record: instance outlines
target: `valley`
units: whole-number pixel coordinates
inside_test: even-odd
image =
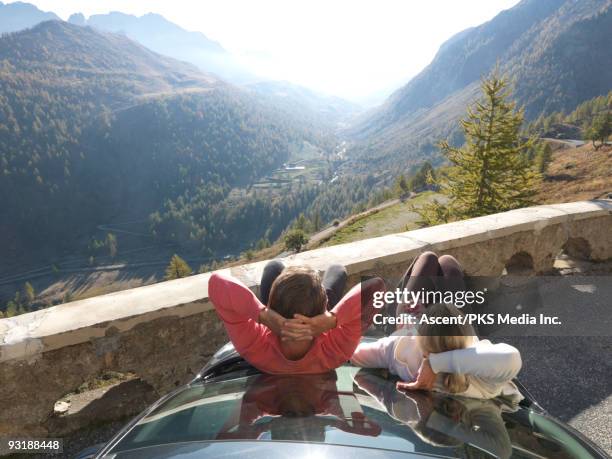
[[[97,225],[91,234],[85,235],[76,241],[76,247],[89,247],[92,239],[103,240],[110,233],[116,238],[116,254],[112,256],[106,246],[94,255],[92,249],[77,251],[69,249],[64,253],[50,253],[43,264],[40,256],[33,257],[30,262],[20,255],[13,260],[5,258],[2,264],[3,270],[0,274],[0,295],[9,298],[27,281],[32,285],[37,293],[37,301],[42,305],[52,305],[163,281],[165,268],[173,254],[178,253],[196,272],[203,266],[240,259],[242,253],[255,245],[250,239],[226,251],[216,252],[206,256],[185,249],[180,243],[160,241],[151,234],[149,218],[136,220],[116,219]],[[340,146],[328,154],[309,142],[291,147],[288,162],[248,186],[232,188],[223,202],[226,209],[239,208],[245,200],[263,198],[273,200],[278,199],[296,189],[308,186],[318,187],[330,182],[336,175],[341,159],[336,152],[341,150]]]
[[[460,3],[449,0],[412,2],[238,2],[143,2],[4,0],[0,2],[0,362],[2,378],[0,436],[63,440],[62,458],[110,440],[134,414],[144,412],[103,455],[115,456],[281,455],[292,444],[306,450],[359,454],[461,457],[603,457],[612,450],[608,426],[612,389],[609,382],[609,276],[612,272],[612,0],[498,0]],[[449,292],[454,305],[417,305],[415,312],[441,316],[414,340],[387,338],[373,346],[366,341],[395,331],[366,323],[368,295],[393,290],[396,275],[412,265],[410,285]],[[264,309],[251,295],[265,292],[262,267],[277,258],[287,266],[310,266],[330,280],[338,263],[346,268],[345,296],[330,313],[337,291],[308,270],[285,271]],[[462,311],[505,318],[498,324],[463,325],[443,334],[437,326],[462,318],[460,302],[482,283],[487,297]],[[548,317],[547,330],[519,324],[509,331],[510,317]],[[387,345],[384,359],[357,372],[360,353],[367,361]],[[393,323],[407,303],[379,310]],[[415,384],[403,396],[394,376]],[[458,276],[457,266],[441,255],[456,256],[466,281]],[[442,276],[423,280],[432,268]]]
[[[553,146],[553,159],[537,193],[537,202],[556,202],[595,197],[611,190],[608,146],[595,151],[585,137],[594,120],[609,109],[612,76],[609,34],[612,9],[606,1],[524,0],[485,23],[459,33],[443,44],[428,66],[379,106],[369,110],[335,96],[322,94],[289,82],[258,79],[238,65],[231,53],[202,33],[188,32],[159,15],[134,16],[117,12],[86,17],[74,13],[67,22],[27,4],[0,5],[1,30],[0,45],[0,192],[2,198],[0,310],[21,297],[27,282],[37,295],[27,308],[35,309],[163,280],[170,257],[179,255],[194,273],[290,253],[283,242],[288,230],[305,230],[308,248],[343,243],[416,228],[420,223],[414,207],[446,199],[435,191],[397,192],[399,176],[412,180],[425,161],[442,170],[449,166],[437,143],[445,139],[455,147],[464,142],[460,121],[480,95],[480,80],[496,69],[512,78],[513,101],[525,111],[525,130]]]

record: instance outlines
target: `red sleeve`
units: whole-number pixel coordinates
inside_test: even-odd
[[[343,360],[349,360],[359,343],[362,333],[369,325],[375,311],[373,307],[373,297],[375,292],[385,290],[385,285],[383,280],[379,278],[374,278],[360,283],[352,288],[332,310],[336,317],[337,322],[336,327],[325,334],[324,337],[323,347],[326,353],[330,352],[343,357]]]
[[[210,278],[208,284],[208,295],[218,314],[224,323],[228,334],[237,351],[243,356],[247,352],[257,352],[256,346],[260,339],[265,333],[267,328],[258,322],[260,312],[264,307],[250,290],[244,284],[228,275],[214,272]]]

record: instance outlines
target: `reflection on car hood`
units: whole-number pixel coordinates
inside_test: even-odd
[[[446,395],[416,392],[407,394],[396,390],[395,381],[379,371],[370,371],[346,365],[332,372],[319,375],[275,375],[253,374],[252,370],[238,370],[189,385],[178,391],[140,419],[112,449],[110,453],[120,453],[119,457],[170,457],[169,452],[178,447],[188,457],[204,447],[206,457],[228,456],[225,451],[237,454],[248,452],[247,457],[261,457],[275,447],[275,457],[287,449],[287,442],[307,443],[310,448],[324,448],[328,445],[365,448],[371,458],[373,449],[402,453],[412,453],[451,457],[509,457],[513,455],[562,458],[577,457],[599,457],[589,446],[558,423],[544,415],[522,407],[505,405],[500,401],[464,399]],[[340,455],[356,454],[343,449],[333,453]]]
[[[205,457],[264,459],[276,458],[307,459],[327,457],[332,457],[336,459],[406,459],[423,457],[419,454],[412,454],[382,450],[375,450],[343,446],[288,442],[243,441],[241,442],[197,442],[170,444],[150,447],[122,452],[114,456],[108,456],[118,459],[162,459],[179,457],[183,459],[193,459]]]

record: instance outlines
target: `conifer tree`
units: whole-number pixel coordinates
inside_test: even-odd
[[[10,301],[7,303],[6,312],[6,317],[11,317],[15,316],[19,314],[18,309],[18,305],[16,305],[14,301]]]
[[[118,248],[117,239],[115,235],[111,233],[108,233],[106,239],[106,244],[109,250],[109,254],[111,258],[115,258],[116,257]]]
[[[165,280],[169,280],[181,278],[186,277],[192,274],[192,270],[185,260],[184,260],[176,254],[174,254],[171,259],[169,264],[166,269],[165,274]]]
[[[286,234],[284,238],[285,248],[292,251],[299,252],[302,248],[308,241],[307,237],[303,230],[299,229],[292,229]]]
[[[408,183],[404,174],[400,174],[396,179],[395,184],[395,191],[398,196],[402,196],[403,195],[409,191]]]
[[[445,140],[438,145],[451,164],[441,183],[441,192],[448,196],[447,210],[441,209],[442,204],[436,203],[424,207],[422,214],[424,223],[431,224],[440,223],[440,217],[444,221],[470,218],[504,211],[530,205],[536,190],[536,184],[540,177],[529,158],[527,153],[533,148],[534,138],[524,139],[520,133],[523,120],[523,110],[515,108],[515,103],[509,100],[510,93],[506,79],[494,72],[489,78],[483,80],[481,86],[483,97],[472,107],[468,108],[467,117],[461,123],[465,138],[465,144],[460,148],[453,147]]]
[[[36,297],[36,294],[34,289],[31,283],[27,281],[24,285],[23,290],[23,295],[24,301],[27,306],[30,306],[34,301]]]
[[[270,243],[268,239],[264,238],[261,238],[256,244],[255,249],[259,251],[260,251],[266,248],[270,247]]]
[[[317,210],[314,214],[312,221],[312,226],[314,231],[316,231],[320,230],[321,226],[322,226],[320,213]]]
[[[303,213],[300,213],[299,217],[296,220],[295,225],[294,223],[294,228],[306,232],[308,231],[308,225],[309,227],[308,221]]]
[[[549,165],[552,160],[552,149],[549,143],[544,142],[537,145],[536,150],[534,161],[535,166],[539,173],[544,174],[547,170]]]
[[[408,184],[408,186],[411,191],[418,192],[423,191],[429,184],[430,179],[435,181],[435,172],[432,165],[429,161],[425,161],[415,174],[411,178]]]
[[[608,137],[612,134],[612,113],[608,112],[598,116],[594,119],[590,128],[588,128],[585,134],[586,139],[591,141],[593,146],[596,151],[606,142]]]

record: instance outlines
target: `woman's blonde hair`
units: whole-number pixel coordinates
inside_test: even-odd
[[[471,344],[475,336],[475,332],[472,326],[468,324],[459,324],[456,319],[464,315],[454,305],[448,304],[437,304],[428,307],[424,313],[429,318],[449,318],[448,324],[424,322],[419,326],[417,341],[421,349],[425,353],[438,353],[466,348]],[[444,389],[450,393],[457,393],[464,392],[469,387],[469,380],[467,375],[452,373],[441,373]]]

